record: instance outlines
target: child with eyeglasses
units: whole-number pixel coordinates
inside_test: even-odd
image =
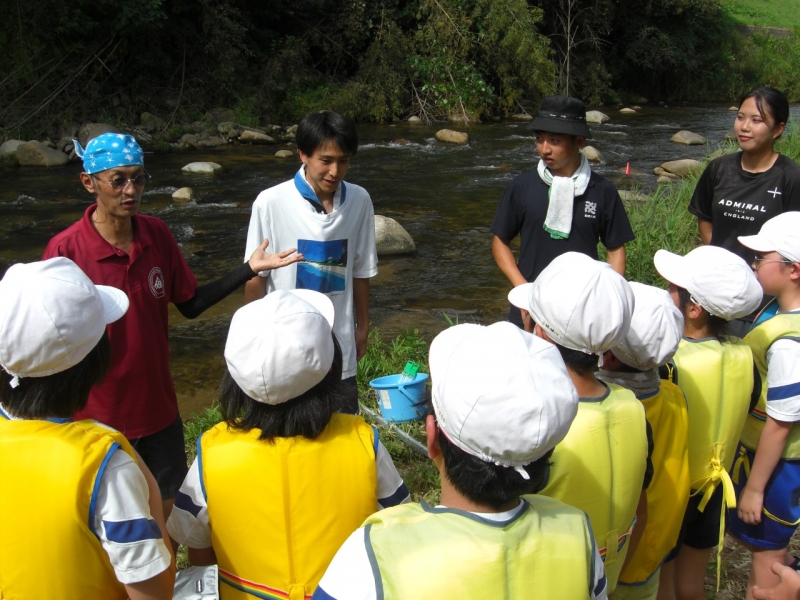
[[[745,338],[753,353],[763,386],[757,405],[748,414],[740,440],[739,455],[733,474],[733,479],[739,499],[737,510],[731,511],[729,531],[752,551],[753,557],[748,586],[747,599],[753,598],[753,587],[772,587],[781,581],[772,569],[775,562],[797,568],[798,559],[787,552],[789,542],[800,521],[800,427],[794,427],[800,420],[800,285],[800,212],[785,212],[765,222],[757,235],[738,237],[743,245],[756,253],[753,268],[764,293],[775,296],[774,300],[758,317],[753,328]]]
[[[669,378],[680,387],[686,396],[688,408],[690,498],[683,519],[681,540],[662,566],[659,596],[681,600],[705,598],[704,584],[707,566],[713,547],[722,545],[726,507],[736,507],[736,501],[729,473],[734,463],[736,448],[748,410],[754,403],[755,367],[751,350],[743,340],[728,334],[727,323],[755,311],[762,297],[762,291],[751,269],[742,258],[723,248],[709,245],[698,247],[683,257],[661,249],[654,256],[655,269],[669,284],[669,293],[684,317],[683,337],[668,369]]]

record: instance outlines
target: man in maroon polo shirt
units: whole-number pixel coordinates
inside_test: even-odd
[[[120,431],[130,440],[158,481],[166,518],[187,471],[182,425],[169,369],[168,328],[168,303],[172,302],[185,317],[194,318],[262,271],[281,267],[303,259],[294,249],[277,254],[265,253],[268,241],[264,241],[247,262],[220,280],[198,287],[197,282],[166,224],[157,218],[137,214],[148,174],[144,171],[142,150],[132,136],[108,133],[91,140],[84,151],[76,141],[76,148],[83,159],[84,171],[80,176],[82,184],[95,197],[96,203],[88,207],[83,218],[50,240],[42,258],[64,256],[73,260],[95,284],[113,286],[127,293],[131,306],[125,316],[108,327],[112,348],[112,364],[103,382],[92,389],[87,407],[74,418],[93,418]]]

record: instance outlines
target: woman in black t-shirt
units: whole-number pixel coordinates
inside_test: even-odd
[[[800,165],[774,151],[774,144],[783,132],[789,117],[789,104],[784,94],[771,87],[760,87],[743,96],[734,124],[741,151],[720,157],[710,162],[697,185],[688,208],[698,219],[699,235],[703,243],[724,247],[745,259],[748,264],[752,262],[753,254],[738,242],[737,236],[756,234],[765,220],[789,210],[800,210]]]

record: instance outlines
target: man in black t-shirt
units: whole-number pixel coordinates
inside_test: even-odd
[[[519,175],[508,184],[500,201],[491,229],[493,234],[492,253],[499,267],[514,286],[533,281],[554,258],[566,252],[577,251],[596,259],[598,240],[607,248],[607,260],[617,272],[624,276],[626,257],[624,245],[635,238],[618,192],[611,182],[591,171],[579,148],[591,134],[585,120],[585,105],[580,100],[564,96],[552,96],[544,99],[532,125],[535,131],[537,150],[541,158],[537,169]],[[520,235],[519,262],[515,260],[509,242]],[[509,320],[521,327],[522,323],[519,309],[511,306]]]

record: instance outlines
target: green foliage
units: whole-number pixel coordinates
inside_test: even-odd
[[[800,4],[795,0],[720,0],[721,4],[731,13],[736,20],[749,25],[788,28],[800,27]]]
[[[759,85],[769,85],[783,91],[792,103],[800,101],[800,71],[796,68],[800,61],[800,26],[794,30],[794,37],[781,39],[759,34],[743,38],[739,42],[736,54],[739,86],[734,98]]]
[[[234,107],[235,115],[235,123],[246,126],[253,127],[258,127],[260,124],[258,100],[254,97],[248,97],[246,98],[240,98]]]
[[[193,461],[196,453],[196,442],[198,437],[203,433],[218,423],[222,421],[222,416],[219,410],[218,404],[214,403],[213,404],[184,422],[184,429],[185,447],[188,459],[190,463]]]

